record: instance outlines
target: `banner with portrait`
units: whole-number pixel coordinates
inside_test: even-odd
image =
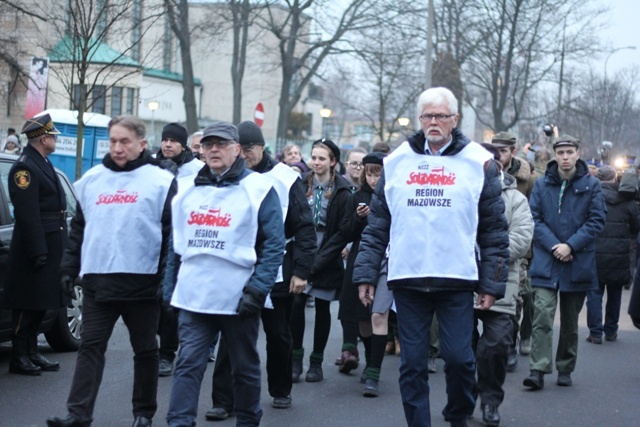
[[[25,118],[28,119],[45,110],[48,79],[49,61],[49,57],[32,57],[31,62],[25,109]]]

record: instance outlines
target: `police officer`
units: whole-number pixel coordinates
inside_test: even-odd
[[[59,267],[62,254],[67,242],[66,213],[66,200],[65,193],[52,165],[47,156],[55,151],[57,130],[49,114],[27,120],[21,131],[28,137],[28,143],[20,157],[11,168],[8,181],[9,193],[14,209],[15,224],[9,254],[6,282],[2,307],[12,309],[12,336],[13,352],[8,372],[25,375],[40,375],[42,371],[59,371],[59,364],[48,360],[37,350],[37,337],[39,328],[47,309],[58,309],[66,305],[66,296],[62,295],[59,284]]]

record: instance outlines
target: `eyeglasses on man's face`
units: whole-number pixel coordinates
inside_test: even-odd
[[[423,114],[419,116],[419,119],[424,122],[429,122],[433,120],[434,118],[437,122],[441,122],[445,120],[454,116],[456,115],[454,114],[448,114],[450,115],[442,114]]]
[[[210,149],[214,146],[219,149],[223,149],[235,143],[235,141],[230,140],[208,139],[204,141],[201,141],[201,145],[203,149]]]
[[[346,164],[355,169],[361,169],[363,167],[363,163],[358,162],[354,161],[350,162],[349,162]]]

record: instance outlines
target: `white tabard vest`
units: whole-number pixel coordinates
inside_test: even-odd
[[[129,172],[115,172],[99,164],[91,169],[78,181],[74,184],[86,222],[81,252],[81,275],[118,273],[157,274],[162,242],[162,214],[170,187],[174,178],[171,173],[156,166],[146,165]]]
[[[279,163],[268,172],[264,173],[263,176],[267,176],[273,179],[273,187],[277,192],[281,205],[283,217],[283,221],[286,221],[289,204],[289,193],[292,186],[299,177],[299,174],[289,167],[280,163]],[[283,281],[283,277],[282,264],[278,270],[275,284]]]
[[[388,280],[427,277],[452,278],[470,280],[478,280],[475,251],[478,220],[478,204],[484,181],[484,163],[493,156],[477,143],[471,142],[457,154],[452,156],[431,156],[416,154],[406,141],[384,160],[385,186],[384,190],[391,217],[389,264]]]
[[[171,302],[173,306],[195,312],[214,314],[236,314],[236,309],[244,287],[253,273],[257,257],[255,246],[258,228],[258,212],[262,202],[272,187],[272,179],[264,179],[259,173],[251,173],[237,184],[225,187],[205,186],[194,186],[192,177],[178,180],[179,191],[172,204],[173,240],[175,253],[182,255],[177,283]]]
[[[182,164],[178,169],[178,176],[181,178],[196,174],[203,168],[204,164],[203,162],[199,160],[194,158],[189,162]]]

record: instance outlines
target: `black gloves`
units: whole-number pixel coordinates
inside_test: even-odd
[[[243,320],[260,314],[261,310],[264,305],[267,295],[256,289],[251,287],[244,287],[243,291],[243,295],[240,300],[236,311],[238,314],[240,319]]]
[[[61,275],[60,283],[62,291],[62,292],[68,296],[73,299],[75,296],[74,288],[75,286],[75,280],[70,276],[66,274]]]
[[[43,254],[36,257],[35,256],[34,262],[34,266],[35,270],[38,270],[42,268],[46,265],[47,261],[47,255]]]

